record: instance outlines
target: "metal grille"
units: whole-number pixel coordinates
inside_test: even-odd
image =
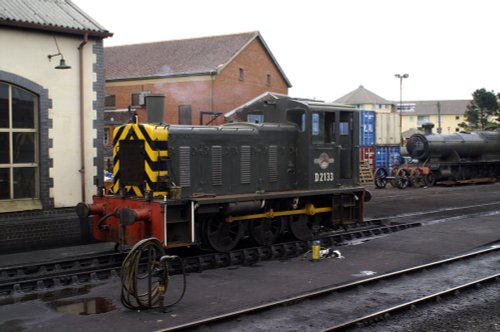
[[[246,145],[247,146],[241,146],[240,149],[240,178],[241,184],[249,184],[251,181],[251,151],[250,146]]]
[[[188,146],[181,146],[179,149],[179,163],[180,177],[179,181],[181,187],[190,187],[191,185],[191,148]]]
[[[222,185],[222,147],[220,146],[212,146],[211,149],[211,153],[212,175],[212,185],[214,186],[218,186]]]
[[[274,182],[278,181],[278,147],[275,145],[270,145],[268,151],[268,176],[269,182]]]

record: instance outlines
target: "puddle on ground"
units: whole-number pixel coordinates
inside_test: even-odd
[[[58,312],[82,315],[89,315],[100,314],[112,311],[116,309],[116,308],[112,301],[102,297],[96,297],[92,298],[83,298],[71,300],[63,300],[55,301],[48,303],[48,306]]]
[[[0,298],[0,306],[30,301],[40,300],[47,303],[47,306],[58,312],[85,315],[100,314],[115,310],[116,308],[112,301],[102,297],[68,299],[68,298],[85,295],[89,293],[92,287],[90,284],[79,288],[66,288],[58,290],[41,293],[35,293],[22,295],[18,296],[16,295],[6,298]],[[0,331],[3,331],[3,325],[0,325]],[[17,331],[14,327],[13,331]]]
[[[84,295],[89,293],[92,286],[86,284],[86,286],[75,288],[66,288],[58,290],[41,293],[33,293],[20,295],[14,294],[13,296],[6,298],[0,298],[0,305],[8,305],[17,303],[37,300],[41,300],[45,302],[53,301],[65,298]]]

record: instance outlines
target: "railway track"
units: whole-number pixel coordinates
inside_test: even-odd
[[[211,331],[244,330],[246,331],[257,330],[264,327],[268,330],[320,331],[339,331],[365,326],[390,317],[399,312],[411,309],[431,301],[441,301],[447,295],[458,295],[464,291],[486,283],[498,283],[500,276],[498,268],[500,246],[493,246],[487,249],[379,276],[348,284],[310,292],[302,295],[224,314],[181,325],[165,328],[160,331],[183,331],[202,327]]]
[[[378,220],[384,223],[397,223],[402,220],[407,222],[417,220],[425,225],[447,220],[451,218],[462,218],[467,215],[472,215],[477,216],[495,214],[500,213],[500,202],[493,202],[489,203],[475,204],[457,207],[451,207],[443,208],[431,211],[411,212],[385,217],[374,218],[373,220]],[[366,218],[367,223],[372,219]],[[386,196],[381,198],[387,198]]]
[[[12,295],[21,292],[40,292],[48,289],[100,281],[118,275],[126,253],[116,252],[80,257],[72,257],[67,259],[34,264],[0,267],[0,296]],[[267,246],[253,247],[234,250],[228,253],[212,253],[193,256],[186,256],[182,258],[185,272],[200,272],[204,270],[220,268],[235,265],[250,265],[260,261],[293,257],[306,253],[310,248],[310,243],[306,241],[290,241]],[[376,221],[370,223],[379,225],[344,231],[340,231],[323,236],[320,240],[322,246],[327,247],[354,244],[360,241],[367,241],[397,231],[420,226],[420,223],[413,223],[385,226]],[[181,273],[181,265],[173,262],[169,269],[172,275]]]
[[[48,289],[88,283],[105,280],[118,275],[121,265],[126,253],[111,252],[96,255],[77,257],[33,264],[0,267],[0,296],[10,295],[19,292],[31,292],[44,291]],[[321,246],[326,247],[354,244],[372,239],[393,232],[408,228],[474,215],[497,213],[498,203],[488,203],[454,208],[449,208],[416,213],[410,213],[381,218],[366,219],[368,225],[373,227],[365,227],[332,234],[321,239]],[[183,261],[186,272],[200,272],[204,270],[226,267],[233,265],[248,265],[262,260],[279,259],[300,255],[310,250],[310,244],[305,241],[290,241],[262,247],[251,247],[243,249],[234,250],[228,253],[213,253],[191,256],[184,256]],[[181,269],[179,264],[170,267],[171,274],[181,273]]]

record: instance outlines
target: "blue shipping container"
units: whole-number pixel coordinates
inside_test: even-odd
[[[392,170],[393,166],[399,166],[401,157],[400,150],[400,146],[398,145],[396,146],[375,146],[375,159],[376,169],[380,168],[384,168],[390,173]]]
[[[360,146],[371,146],[375,145],[375,111],[359,110],[360,122]]]

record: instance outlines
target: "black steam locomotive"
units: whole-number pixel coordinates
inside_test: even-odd
[[[458,133],[445,135],[441,134],[432,134],[433,124],[428,124],[424,126],[425,134],[415,134],[411,136],[407,144],[407,149],[410,156],[420,162],[420,165],[429,167],[432,181],[458,181],[471,179],[488,178],[495,178],[500,176],[500,130],[494,131],[486,131],[466,133]]]
[[[113,195],[104,195],[101,190],[91,204],[80,203],[76,210],[80,217],[93,216],[93,234],[96,239],[131,245],[145,238],[156,237],[168,248],[173,247],[198,245],[217,251],[229,251],[244,237],[250,237],[256,244],[269,245],[285,232],[303,240],[312,239],[323,231],[362,221],[364,202],[370,196],[359,184],[359,156],[358,152],[359,124],[358,113],[354,107],[309,101],[283,98],[249,106],[246,110],[249,118],[261,121],[233,123],[220,126],[192,126],[130,123],[117,128],[114,133],[114,174]]]

